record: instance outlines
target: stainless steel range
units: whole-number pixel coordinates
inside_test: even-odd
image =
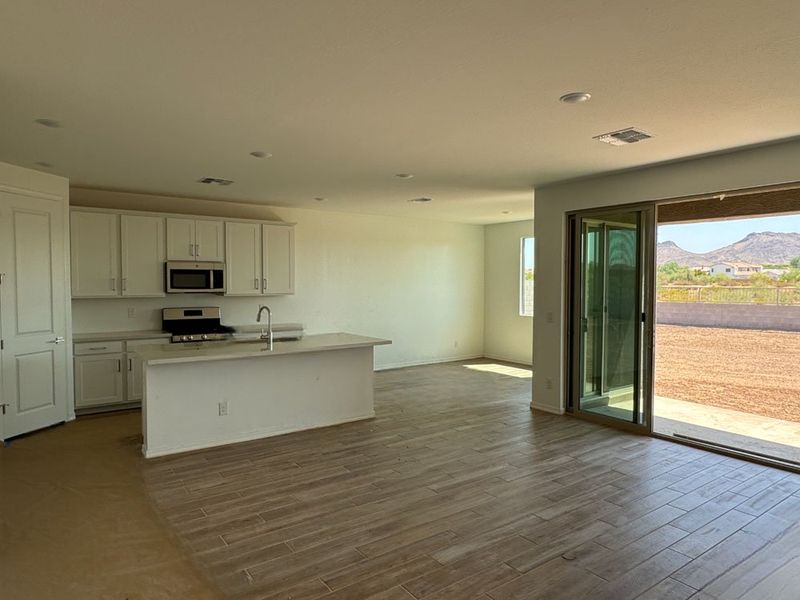
[[[171,342],[191,342],[227,340],[231,338],[234,331],[233,327],[226,326],[221,323],[221,312],[219,307],[189,307],[185,308],[162,308],[162,329],[172,334]]]

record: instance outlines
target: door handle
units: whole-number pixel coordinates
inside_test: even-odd
[[[49,340],[48,343],[59,344],[64,342],[65,340],[65,338],[61,336],[59,336],[52,340]]]

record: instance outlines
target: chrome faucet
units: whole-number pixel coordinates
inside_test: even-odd
[[[266,332],[262,325],[260,338],[268,341],[268,348],[271,352],[273,349],[273,341],[272,318],[272,313],[270,308],[266,305],[260,305],[258,311],[256,321],[260,323],[261,321],[263,311],[266,310],[268,319]]]

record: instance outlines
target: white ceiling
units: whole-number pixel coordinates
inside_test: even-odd
[[[0,4],[0,160],[34,168],[37,161],[49,162],[74,185],[270,204],[487,223],[528,218],[533,185],[793,136],[800,134],[800,4],[795,0],[608,0],[602,1],[432,0],[138,0],[133,2],[94,0],[21,0]],[[635,125],[655,135],[654,139],[625,147],[607,146],[591,139],[595,134]],[[593,93],[590,104],[570,106],[557,102],[560,95],[576,89]],[[203,175],[235,179],[233,186],[218,188],[195,183]],[[42,117],[60,120],[64,128],[52,130],[32,123]],[[409,204],[408,198],[434,197],[429,205]],[[259,160],[248,155],[256,149],[275,156]],[[393,177],[400,171],[416,174],[410,181]]]

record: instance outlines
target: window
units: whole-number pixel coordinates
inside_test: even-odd
[[[522,237],[521,242],[520,265],[520,315],[525,316],[533,316],[533,298],[534,276],[534,237]]]

